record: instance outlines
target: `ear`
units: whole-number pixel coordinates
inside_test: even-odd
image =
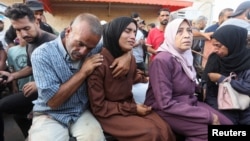
[[[65,31],[65,36],[69,36],[68,35],[71,31],[71,26],[70,26],[66,28]]]

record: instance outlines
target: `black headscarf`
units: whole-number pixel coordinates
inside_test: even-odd
[[[103,37],[104,47],[108,49],[114,58],[116,58],[120,56],[124,53],[121,49],[119,45],[119,39],[122,33],[130,23],[134,22],[137,28],[137,23],[132,18],[128,17],[119,17],[117,18],[116,18],[106,25],[106,26],[103,33]]]
[[[229,75],[230,72],[233,72],[238,73],[245,70],[250,69],[250,50],[246,48],[247,44],[247,30],[244,28],[238,26],[232,25],[226,25],[221,27],[217,30],[214,32],[213,37],[227,48],[228,48],[228,55],[224,57],[220,58],[220,72],[225,75]]]

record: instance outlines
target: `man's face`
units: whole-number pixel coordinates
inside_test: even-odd
[[[100,36],[98,36],[90,31],[90,26],[89,24],[85,22],[81,22],[80,24],[74,24],[71,26],[67,28],[65,35],[65,45],[68,53],[69,53],[71,60],[76,61],[78,61],[84,59],[87,54],[96,46],[100,39]]]
[[[170,13],[167,11],[161,11],[159,16],[158,17],[159,20],[161,25],[167,25],[169,18]]]
[[[136,17],[138,18],[133,18],[137,23],[138,27],[139,26],[141,19],[140,17]]]
[[[220,20],[221,20],[221,24],[229,18],[229,15],[230,17],[233,13],[233,11],[225,11],[223,16],[222,16]]]
[[[29,20],[27,16],[23,17],[25,18],[21,18],[17,20],[11,20],[11,22],[13,26],[13,27],[16,31],[27,43],[31,43],[37,38],[40,28],[39,28],[37,23],[34,20],[33,22]]]
[[[205,21],[202,21],[198,24],[200,24],[199,27],[200,30],[204,30],[207,24],[207,20],[203,20]]]
[[[0,22],[0,32],[3,31],[4,27],[4,24],[1,20]]]
[[[38,11],[34,11],[34,15],[36,19],[39,23],[41,22],[44,15],[43,14],[43,10],[36,10]]]

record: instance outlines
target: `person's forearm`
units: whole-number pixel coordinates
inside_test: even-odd
[[[11,74],[14,78],[14,79],[18,79],[28,76],[32,74],[32,67],[28,66],[27,66],[22,69],[18,71],[14,72]]]
[[[54,109],[60,106],[61,105],[73,95],[79,87],[80,87],[87,77],[84,72],[79,71],[74,75],[66,82],[62,84],[56,94],[49,100],[48,105],[49,106],[53,109]]]
[[[1,50],[0,53],[0,70],[5,70],[6,68],[6,63],[7,55],[5,51],[3,50]]]
[[[0,62],[0,70],[5,70],[6,68],[6,63],[1,61]]]
[[[195,32],[193,29],[192,33],[193,31],[193,35],[194,37],[199,36],[197,37],[202,36],[203,36],[202,32],[200,32],[195,30]]]
[[[151,47],[148,46],[147,49],[148,52],[152,54],[156,54],[156,50]]]

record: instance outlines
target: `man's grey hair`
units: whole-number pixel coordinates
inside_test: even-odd
[[[195,18],[195,23],[198,23],[203,21],[207,21],[208,19],[208,18],[202,15],[200,16],[196,19]]]

